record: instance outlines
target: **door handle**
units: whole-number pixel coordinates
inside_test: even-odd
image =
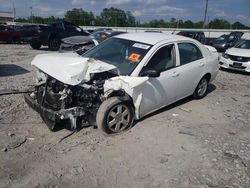
[[[174,72],[172,76],[173,77],[177,77],[181,74],[180,73]]]
[[[200,66],[202,67],[206,64],[204,62],[200,62],[199,65]]]

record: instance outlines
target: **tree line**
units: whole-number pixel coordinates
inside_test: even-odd
[[[63,21],[63,20],[71,22],[78,25],[84,26],[95,26],[118,27],[139,27],[162,28],[188,28],[203,29],[203,21],[193,22],[190,20],[185,21],[181,19],[171,18],[168,22],[163,19],[156,19],[143,23],[138,22],[130,11],[126,11],[113,7],[109,8],[104,8],[100,14],[100,15],[96,16],[90,11],[86,11],[81,8],[76,8],[67,11],[63,18],[59,18],[52,16],[47,18],[36,16],[31,16],[27,18],[18,18],[14,21],[19,22],[25,22],[43,24],[47,24],[52,22]],[[206,26],[206,28],[217,29],[250,29],[249,27],[239,22],[234,22],[236,23],[230,24],[227,20],[216,18],[210,21]]]

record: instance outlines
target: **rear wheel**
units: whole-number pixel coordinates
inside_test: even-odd
[[[207,92],[208,84],[208,79],[207,77],[203,77],[198,84],[193,94],[193,97],[196,99],[200,99],[206,96]]]
[[[53,51],[55,51],[59,50],[61,42],[59,38],[58,37],[54,37],[50,39],[49,44],[49,49]]]
[[[30,46],[34,49],[40,49],[41,45],[41,43],[37,42],[30,42]]]
[[[128,101],[123,101],[117,97],[111,97],[102,103],[99,109],[98,109],[96,121],[97,121],[98,128],[105,132],[103,133],[110,134],[117,134],[129,129],[133,124],[134,116],[134,110],[130,102]]]

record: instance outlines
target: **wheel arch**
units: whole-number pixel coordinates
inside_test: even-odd
[[[133,99],[125,90],[121,89],[119,90],[115,90],[110,93],[107,97],[108,98],[114,97],[118,97],[123,101],[129,102],[134,109],[135,109],[135,107]]]
[[[207,73],[200,79],[205,78],[207,78],[209,83],[211,79],[211,73],[207,72],[209,73]]]

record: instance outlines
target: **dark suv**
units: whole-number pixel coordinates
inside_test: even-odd
[[[64,22],[58,22],[49,24],[48,26],[46,25],[38,25],[34,34],[31,38],[30,43],[31,47],[35,49],[39,49],[42,45],[47,46],[50,48],[48,49],[55,51],[59,49],[61,43],[61,39],[64,38],[72,36],[87,36],[90,34],[89,33],[83,30],[83,29],[76,25],[68,22],[62,21]]]
[[[192,38],[198,41],[203,44],[205,43],[205,36],[204,32],[200,31],[179,31],[181,32],[177,33],[177,35],[181,35],[187,37]]]

